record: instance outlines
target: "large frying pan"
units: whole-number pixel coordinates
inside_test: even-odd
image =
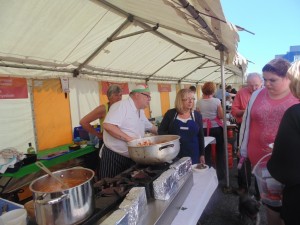
[[[133,140],[128,143],[128,148],[129,154],[132,160],[139,164],[158,164],[171,161],[178,155],[180,148],[180,144],[179,142],[180,136],[176,135],[161,135],[157,136],[152,136]],[[142,146],[145,143],[151,143],[151,145]]]

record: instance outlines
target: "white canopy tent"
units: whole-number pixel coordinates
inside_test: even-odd
[[[0,76],[24,77],[30,79],[47,79],[63,77],[70,77],[70,98],[72,109],[81,109],[79,102],[80,97],[84,98],[83,94],[76,91],[84,85],[83,79],[125,82],[169,83],[174,84],[182,83],[195,84],[211,81],[218,83],[241,84],[248,63],[237,51],[239,37],[235,26],[227,22],[219,0],[128,0],[124,1],[116,0],[27,0],[23,1],[11,0],[0,0],[0,72]],[[30,109],[31,98],[26,100],[13,100],[17,108],[11,119],[7,119],[7,111],[0,109],[0,115],[2,126],[0,133],[4,137],[1,143],[5,145],[12,142],[17,137],[21,137],[16,145],[21,146],[34,139],[34,114]],[[71,116],[73,126],[78,123],[79,118],[83,116],[79,110],[73,110]],[[0,104],[0,108],[6,109],[11,102],[3,100]],[[12,125],[13,117],[18,117],[19,124]],[[92,94],[95,105],[99,104],[96,95]],[[18,109],[23,107],[25,115],[21,113]],[[86,111],[92,108],[85,107]],[[15,110],[11,108],[9,113]],[[7,137],[7,133],[13,134]]]
[[[219,1],[195,0],[188,2],[184,0],[129,0],[125,1],[113,0],[109,1],[101,0],[97,1],[75,0],[60,1],[56,0],[43,0],[9,1],[1,0],[0,5],[0,24],[1,28],[0,57],[0,73],[15,76],[22,76],[34,78],[45,78],[63,76],[76,76],[93,78],[101,80],[138,80],[159,82],[163,81],[174,82],[199,83],[210,81],[221,82],[220,69],[220,51],[224,50],[225,60],[225,72],[224,77],[227,83],[240,83],[247,64],[245,59],[236,52],[239,37],[234,26],[226,21]]]

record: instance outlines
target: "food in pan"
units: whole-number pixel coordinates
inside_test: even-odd
[[[145,146],[149,146],[155,144],[149,140],[145,140],[143,141],[138,143],[137,146],[141,147]]]
[[[50,182],[45,185],[41,187],[40,187],[39,191],[44,192],[58,192],[63,190],[66,188],[63,188],[62,184],[58,182],[55,180],[51,180],[51,182]],[[70,188],[77,186],[85,182],[87,180],[83,179],[67,178],[62,178],[63,182]]]
[[[203,169],[207,168],[207,165],[203,164],[204,163],[200,163],[198,164],[197,164],[195,168],[198,169]]]
[[[145,140],[141,142],[139,142],[137,143],[137,147],[149,146],[159,144],[165,143],[163,142],[153,142],[150,140]]]

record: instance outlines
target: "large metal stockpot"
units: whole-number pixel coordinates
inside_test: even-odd
[[[36,221],[39,225],[67,225],[79,224],[93,213],[94,207],[94,194],[92,180],[94,176],[94,172],[92,170],[80,167],[70,168],[71,169],[60,170],[52,173],[61,178],[69,187],[64,189],[60,186],[61,189],[54,188],[52,192],[50,187],[54,187],[59,184],[55,179],[48,175],[45,175],[35,180],[31,183],[29,188],[33,193],[33,198],[35,211]]]
[[[161,135],[157,136],[152,136],[139,139],[131,140],[133,141],[128,142],[128,149],[131,159],[137,163],[142,164],[158,164],[166,162],[170,162],[172,160],[178,155],[180,148],[180,144],[179,142],[180,136],[176,135]],[[143,143],[151,143],[151,145],[143,146]]]

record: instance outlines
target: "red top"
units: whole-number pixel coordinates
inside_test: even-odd
[[[252,93],[250,91],[248,87],[243,87],[245,88],[240,89],[237,93],[232,104],[231,110],[231,114],[236,118],[237,123],[241,124],[242,122],[243,113],[241,116],[236,115],[242,110],[243,111],[245,110],[250,99]]]
[[[250,160],[252,165],[256,165],[259,160],[264,156],[272,151],[268,145],[274,142],[278,129],[281,120],[286,110],[291,106],[300,102],[290,93],[285,97],[281,99],[271,99],[267,93],[267,89],[263,89],[258,95],[253,104],[250,114],[250,120],[249,139],[247,148],[248,150],[248,156]]]

